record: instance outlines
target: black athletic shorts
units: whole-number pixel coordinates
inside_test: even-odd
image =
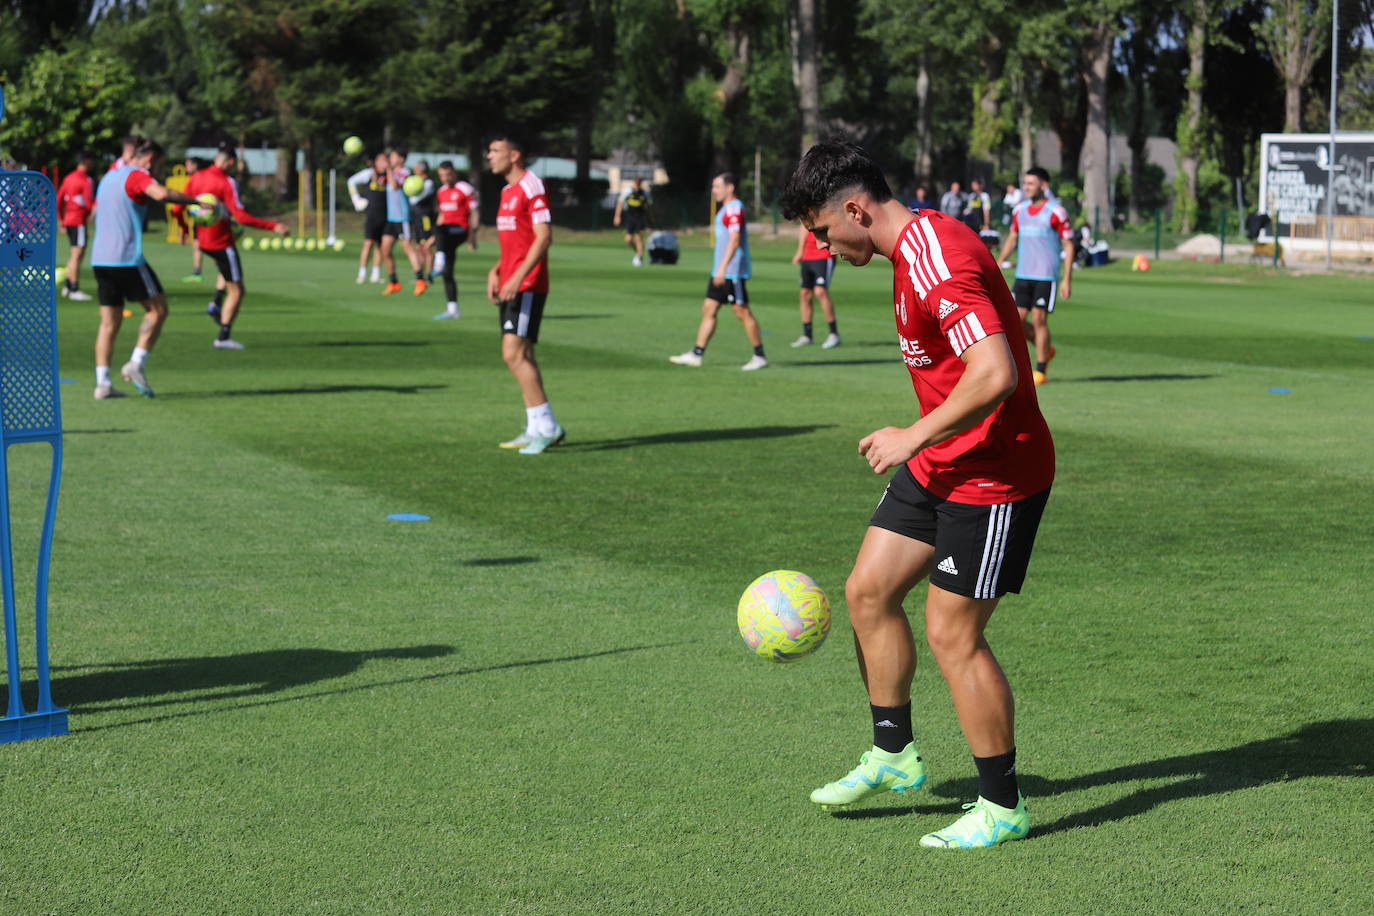
[[[818,286],[829,288],[835,264],[835,258],[802,260],[800,267],[801,281],[799,286],[803,289],[812,289]]]
[[[728,278],[718,284],[713,277],[708,281],[706,298],[722,304],[745,306],[748,302],[745,280]]]
[[[409,221],[389,221],[385,223],[383,230],[383,235],[389,235],[399,239],[408,240],[412,239],[411,224]]]
[[[433,235],[433,221],[430,216],[425,215],[416,214],[412,216],[410,224],[411,232],[411,238],[418,242],[423,242]]]
[[[438,224],[435,228],[436,237],[442,250],[446,250],[450,247],[455,249],[463,244],[468,239],[468,228],[454,224]]]
[[[147,263],[135,266],[92,266],[98,289],[97,302],[102,306],[121,308],[128,302],[146,302],[162,294],[164,290],[153,269]]]
[[[67,235],[71,246],[76,247],[85,247],[87,243],[87,235],[85,223],[74,226],[66,226]]]
[[[512,334],[528,340],[532,343],[537,343],[539,330],[547,294],[527,291],[518,294],[514,298],[500,302],[499,315],[503,335]]]
[[[224,249],[216,250],[203,249],[204,254],[214,260],[222,277],[228,282],[243,283],[243,275],[241,261],[235,245]]]
[[[369,240],[379,244],[388,224],[384,217],[384,212],[375,218],[372,214],[370,206],[364,222],[364,228],[363,232],[365,240]]]
[[[1022,309],[1042,308],[1049,312],[1054,310],[1057,291],[1057,285],[1056,281],[1023,279],[1018,278],[1014,281],[1012,292],[1018,307]]]
[[[625,234],[637,234],[644,231],[646,224],[645,217],[643,213],[637,210],[627,210],[622,213],[622,228]]]
[[[1049,494],[1050,488],[1025,499],[997,505],[976,505],[957,503],[936,496],[918,483],[906,465],[892,478],[870,520],[870,524],[931,545],[935,548],[930,583],[948,591],[977,599],[997,598],[1008,592],[1019,592],[1023,583],[1038,528]]]

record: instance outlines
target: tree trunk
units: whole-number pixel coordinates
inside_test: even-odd
[[[918,185],[924,184],[930,181],[933,168],[931,150],[929,102],[930,81],[926,55],[920,54],[918,61],[918,72],[916,84],[917,118],[916,128],[915,179]],[[931,195],[935,189],[929,188]]]
[[[277,148],[277,156],[274,180],[274,189],[277,196],[283,200],[290,199],[293,191],[292,178],[294,170],[296,148],[283,144]]]
[[[796,40],[794,46],[796,58],[794,70],[801,117],[801,151],[803,155],[819,139],[820,127],[820,95],[819,90],[816,0],[796,0]]]
[[[1029,87],[1024,78],[1019,83],[1020,102],[1018,118],[1018,131],[1020,152],[1019,171],[1022,175],[1035,165],[1034,158],[1033,108]]]
[[[1140,222],[1141,188],[1144,171],[1147,141],[1145,73],[1150,52],[1149,44],[1153,33],[1152,20],[1147,19],[1145,23],[1139,23],[1130,40],[1131,121],[1128,136],[1128,143],[1131,153],[1128,219],[1133,224]]]
[[[1189,53],[1189,73],[1185,83],[1188,95],[1185,109],[1182,115],[1184,122],[1178,133],[1179,169],[1175,198],[1176,217],[1180,232],[1192,232],[1198,211],[1197,196],[1201,144],[1203,71],[1210,13],[1209,0],[1193,0],[1191,18],[1187,40]]]
[[[722,111],[725,136],[716,139],[713,152],[713,168],[716,174],[726,171],[735,171],[737,156],[730,138],[735,135],[734,126],[736,112],[746,93],[750,48],[750,33],[749,24],[745,22],[733,22],[726,28],[726,37],[732,50],[732,54],[716,92]]]
[[[1003,88],[1003,76],[1006,54],[1002,41],[995,35],[989,35],[981,53],[983,68],[981,78],[975,86],[975,117],[971,132],[972,139],[970,152],[973,156],[989,160],[1002,145],[1002,128],[1001,115]]]
[[[1289,133],[1296,133],[1301,132],[1301,116],[1302,84],[1290,81],[1285,86],[1285,121],[1284,132]]]
[[[1109,185],[1111,180],[1110,169],[1107,98],[1107,75],[1110,64],[1114,34],[1113,22],[1107,21],[1096,24],[1084,49],[1084,77],[1087,88],[1088,108],[1084,146],[1081,165],[1085,182],[1083,209],[1085,217],[1097,223],[1103,218],[1110,227],[1112,219]]]

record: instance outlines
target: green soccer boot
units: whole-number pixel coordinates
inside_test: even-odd
[[[899,752],[894,754],[875,747],[863,754],[858,765],[845,777],[814,790],[809,799],[826,810],[840,809],[887,791],[902,794],[920,789],[927,779],[926,766],[914,742],[910,742]]]
[[[995,804],[980,796],[974,803],[963,805],[966,813],[947,828],[922,836],[921,846],[937,848],[988,848],[1011,840],[1027,837],[1031,828],[1031,822],[1024,797],[1018,795],[1017,807],[1008,808]]]

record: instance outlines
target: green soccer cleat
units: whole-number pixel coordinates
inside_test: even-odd
[[[861,756],[859,764],[845,777],[814,790],[809,799],[826,810],[840,809],[886,791],[892,791],[902,794],[920,789],[927,779],[926,765],[918,753],[915,743],[911,742],[898,753],[887,752],[875,746]]]
[[[1031,823],[1024,797],[1019,796],[1016,808],[1007,808],[988,801],[980,796],[974,803],[962,805],[966,813],[947,828],[922,836],[921,846],[937,848],[987,848],[1012,840],[1026,837],[1030,833]]]
[[[540,454],[550,447],[561,444],[567,435],[562,425],[556,425],[553,434],[548,436],[533,434],[529,436],[529,441],[518,453],[524,455],[535,455]]]

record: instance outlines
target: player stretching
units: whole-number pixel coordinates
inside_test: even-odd
[[[526,148],[519,140],[503,135],[491,140],[486,156],[491,171],[505,179],[497,220],[500,257],[487,276],[488,299],[499,306],[503,359],[520,386],[527,417],[525,431],[499,446],[519,449],[520,454],[535,455],[564,441],[566,431],[558,424],[543,387],[542,376],[534,351],[549,287],[547,252],[551,243],[551,216],[544,186],[540,177],[526,170]]]
[[[650,202],[648,193],[643,189],[643,180],[637,176],[618,199],[613,221],[613,225],[623,227],[626,243],[634,251],[633,266],[640,267],[643,262],[643,233],[647,224],[648,207]]]
[[[193,197],[206,193],[213,194],[223,204],[224,212],[219,221],[211,225],[196,227],[196,236],[200,249],[217,264],[219,273],[215,297],[206,307],[207,314],[218,325],[218,335],[212,346],[218,349],[241,350],[244,346],[231,338],[232,326],[244,298],[244,283],[242,266],[232,224],[268,230],[285,237],[289,232],[288,225],[255,217],[242,208],[234,179],[227,173],[237,164],[237,154],[233,144],[221,143],[211,165],[196,172],[187,183],[186,192]],[[173,214],[185,229],[182,207],[173,207]]]
[[[721,306],[728,302],[743,325],[747,337],[754,350],[754,356],[740,368],[744,371],[753,371],[767,367],[758,322],[749,308],[745,281],[750,277],[751,263],[744,206],[736,195],[736,180],[731,172],[715,176],[712,183],[712,195],[721,205],[715,219],[715,240],[713,273],[708,285],[695,346],[692,350],[670,357],[670,361],[679,365],[698,367],[702,365],[705,349],[716,329],[717,315]]]
[[[1013,292],[1027,335],[1033,339],[1036,351],[1036,362],[1033,376],[1035,385],[1045,384],[1048,363],[1055,355],[1047,318],[1054,310],[1057,298],[1069,299],[1075,252],[1072,227],[1065,208],[1048,196],[1048,172],[1036,166],[1023,175],[1024,200],[1014,208],[1009,233],[998,258],[999,263],[1005,262],[1013,246],[1018,250]],[[1064,277],[1061,290],[1057,283],[1061,259],[1061,238],[1067,251],[1063,261]]]
[[[456,170],[450,161],[446,160],[438,165],[440,187],[436,192],[438,217],[435,230],[438,247],[434,264],[442,273],[447,303],[446,311],[435,316],[435,320],[457,320],[460,316],[457,285],[454,274],[456,251],[465,240],[476,253],[479,221],[479,203],[476,189],[466,181],[460,181]]]
[[[355,210],[364,213],[364,237],[359,260],[357,283],[362,285],[367,279],[367,265],[370,254],[372,259],[371,282],[380,283],[382,279],[380,272],[381,258],[380,247],[386,223],[386,182],[387,158],[384,153],[380,153],[374,158],[372,167],[362,169],[347,180],[347,187]]]
[[[147,356],[156,343],[168,314],[164,289],[143,255],[142,236],[148,200],[185,204],[194,203],[194,197],[168,189],[153,179],[150,172],[163,153],[160,145],[144,139],[134,149],[130,163],[107,172],[97,188],[91,263],[99,291],[100,323],[96,341],[96,400],[126,396],[112,386],[110,367],[115,341],[121,326],[126,299],[142,303],[145,313],[130,360],[123,366],[120,374],[147,398],[155,396],[144,373]]]
[[[799,243],[791,263],[800,265],[800,313],[803,330],[802,335],[792,343],[793,349],[813,344],[813,297],[820,300],[823,312],[828,324],[829,333],[822,345],[822,349],[831,349],[842,343],[837,328],[836,313],[829,292],[835,264],[835,260],[831,253],[817,244],[812,233],[801,227],[799,231]]]
[[[96,158],[91,152],[83,152],[78,156],[76,168],[64,177],[57,193],[57,202],[62,226],[66,229],[70,245],[70,252],[64,284],[61,293],[64,297],[79,301],[89,301],[92,297],[79,289],[79,274],[84,252],[87,244],[87,220],[95,204],[95,186],[91,175],[96,167]]]
[[[405,180],[410,174],[404,163],[409,152],[402,148],[393,148],[387,151],[386,190],[386,219],[381,240],[381,255],[388,274],[388,283],[382,295],[390,295],[401,291],[402,287],[397,276],[393,249],[398,238],[415,275],[414,295],[418,296],[424,293],[428,287],[419,257],[411,238],[412,232],[410,200],[403,187]]]
[[[957,217],[926,209],[914,214],[893,197],[877,164],[856,144],[832,142],[816,145],[806,154],[782,195],[784,217],[801,220],[823,246],[860,267],[878,253],[893,263],[895,317],[902,351],[920,405],[921,419],[908,427],[884,427],[861,438],[858,449],[876,474],[897,469],[875,511],[845,588],[859,662],[871,707],[874,745],[847,776],[813,791],[810,800],[828,809],[848,805],[885,791],[916,791],[926,780],[926,767],[912,736],[910,690],[917,652],[902,600],[923,579],[929,577],[925,607],[925,636],[948,686],[979,775],[979,796],[955,822],[920,839],[924,847],[987,847],[1028,834],[1031,822],[1016,782],[1012,692],[983,632],[1003,593],[1019,591],[1055,470],[1052,439],[1038,407],[1016,305],[985,245]]]

